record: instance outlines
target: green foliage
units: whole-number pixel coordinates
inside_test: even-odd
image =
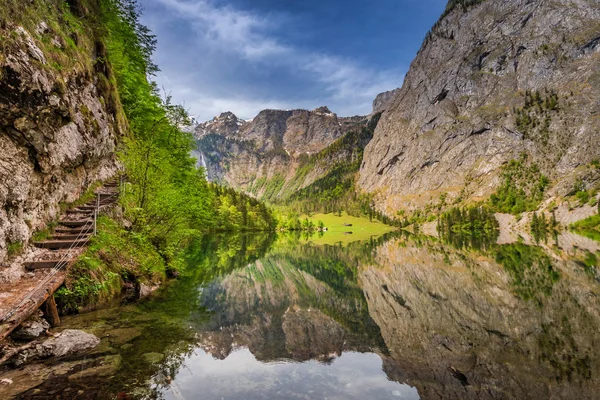
[[[597,187],[592,187],[588,189],[588,185],[581,179],[577,179],[570,194],[574,196],[579,201],[580,207],[588,203],[593,206],[597,204],[596,196],[597,194]],[[600,211],[600,205],[599,208]]]
[[[36,241],[42,241],[48,239],[51,235],[51,233],[57,224],[57,222],[50,222],[46,227],[45,229],[41,230],[38,231],[33,234],[31,240],[35,242]]]
[[[237,192],[230,188],[221,187],[211,183],[210,188],[213,194],[215,203],[213,209],[217,210],[215,228],[221,231],[266,231],[273,230],[277,223],[272,211],[263,203],[250,196]]]
[[[533,213],[530,225],[531,232],[537,243],[541,240],[547,241],[548,234],[554,234],[558,232],[558,223],[554,212],[553,210],[551,219],[546,218],[545,212],[541,212],[539,216],[536,212]]]
[[[490,203],[492,208],[497,211],[514,214],[518,214],[523,212],[536,210],[543,199],[544,193],[549,184],[548,178],[543,175],[535,164],[527,166],[525,156],[519,160],[512,160],[509,164],[504,167],[502,175],[503,182],[499,189],[490,198]]]
[[[586,250],[585,252],[585,256],[580,258],[575,261],[582,266],[585,272],[593,279],[595,279],[597,270],[600,266],[599,258],[600,254],[599,251],[598,255]]]
[[[521,243],[505,245],[495,247],[494,252],[496,261],[503,266],[506,271],[511,275],[512,280],[512,284],[517,295],[523,299],[529,301],[533,301],[542,306],[543,297],[539,295],[547,296],[551,295],[553,286],[560,278],[560,274],[553,266],[550,258],[541,248],[533,246],[528,246]]]
[[[372,138],[381,114],[376,114],[363,126],[349,132],[318,153],[302,159],[302,164],[298,169],[295,176],[285,189],[288,192],[292,191],[282,203],[289,209],[299,213],[325,213],[345,211],[354,216],[367,216],[371,218],[380,216],[372,210],[370,196],[357,193],[355,185],[356,175],[362,163],[364,148]],[[323,167],[329,172],[309,185],[301,189],[295,189],[301,184],[308,173],[316,168]]]
[[[495,242],[499,233],[499,228],[498,223],[492,211],[487,206],[477,206],[466,208],[452,208],[446,211],[439,217],[438,230],[442,239],[458,248],[468,247],[483,248],[487,248]]]
[[[599,213],[590,217],[572,224],[570,227],[570,229],[577,233],[592,239],[595,240],[600,241],[600,209]]]
[[[120,202],[126,219],[131,222],[131,227],[125,230],[113,220],[101,218],[98,227],[99,235],[95,237],[86,252],[70,271],[66,286],[57,295],[64,311],[76,311],[88,305],[101,303],[119,293],[124,285],[147,281],[151,282],[163,280],[168,269],[178,269],[184,260],[186,246],[203,233],[216,230],[268,230],[275,226],[274,218],[264,205],[246,196],[208,184],[202,170],[195,167],[195,160],[189,155],[195,145],[192,136],[179,129],[190,121],[183,107],[171,103],[171,96],[161,96],[155,83],[148,79],[159,69],[150,60],[157,41],[150,31],[140,23],[139,8],[136,0],[99,0],[93,3],[98,9],[88,13],[91,2],[84,0],[71,0],[65,9],[78,17],[64,16],[63,23],[76,29],[93,29],[95,39],[94,48],[95,70],[98,80],[98,89],[107,108],[122,118],[129,130],[120,143],[119,156],[126,170],[127,180],[126,190],[121,193]],[[92,188],[79,200],[84,203],[93,195]],[[82,107],[80,111],[84,118],[90,118],[89,110]]]
[[[24,247],[23,243],[19,241],[8,244],[7,249],[7,255],[8,257],[12,257],[17,256],[23,253]]]
[[[120,293],[126,283],[135,284],[139,282],[155,282],[163,280],[166,276],[166,265],[164,260],[150,240],[145,236],[135,232],[124,229],[118,222],[107,217],[99,217],[98,222],[98,235],[92,238],[88,247],[85,252],[70,270],[64,287],[57,291],[57,302],[63,312],[71,312],[78,311],[87,306],[99,304],[107,301]]]
[[[260,232],[251,234],[245,233],[210,234],[195,238],[186,250],[186,263],[189,267],[181,271],[184,276],[195,275],[199,281],[210,282],[219,276],[228,274],[237,269],[242,268],[262,257],[272,246],[276,238],[275,234],[271,232]]]
[[[523,134],[524,138],[538,141],[545,146],[548,145],[550,138],[550,126],[552,118],[554,112],[559,110],[559,102],[557,93],[552,90],[544,89],[544,96],[538,91],[533,92],[528,90],[525,93],[525,102],[523,108],[515,108],[513,111],[515,115],[515,122],[519,131]]]
[[[169,262],[177,259],[179,253],[194,236],[209,230],[268,229],[275,225],[271,218],[255,218],[254,214],[268,214],[264,208],[231,192],[222,195],[206,181],[203,170],[195,168],[195,160],[189,155],[196,145],[191,134],[183,132],[180,127],[189,124],[189,118],[183,107],[172,103],[170,96],[161,97],[155,84],[147,79],[158,69],[150,59],[156,44],[155,38],[146,27],[139,22],[139,12],[135,0],[102,0],[103,22],[106,29],[106,56],[117,82],[121,102],[132,133],[124,142],[121,158],[125,166],[129,181],[128,190],[121,196],[126,215],[133,223],[132,230],[145,237],[158,248],[161,255]]]
[[[285,178],[281,175],[277,174],[272,178],[265,181],[264,190],[262,196],[263,199],[268,200],[275,200],[278,196],[285,183]]]

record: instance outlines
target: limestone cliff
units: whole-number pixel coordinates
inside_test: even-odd
[[[0,151],[0,260],[5,258],[9,245],[20,246],[29,240],[32,233],[60,214],[60,203],[74,201],[92,182],[108,177],[116,171],[117,164],[114,154],[123,123],[118,122],[118,106],[109,78],[110,73],[104,63],[104,46],[80,26],[73,28],[64,21],[74,16],[67,8],[50,3],[36,4],[27,13],[28,18],[20,26],[17,17],[0,23]],[[34,18],[31,13],[44,8],[47,10]],[[79,10],[84,18],[88,10]]]
[[[360,116],[344,118],[339,117],[325,106],[312,110],[262,110],[251,122],[243,121],[230,112],[224,113],[210,121],[196,126],[195,135],[198,141],[198,157],[202,165],[206,167],[208,178],[266,199],[282,198],[296,190],[304,187],[321,177],[330,170],[332,164],[326,165],[322,163],[316,167],[306,168],[299,175],[299,170],[306,165],[307,160],[330,146],[349,131],[359,129],[367,123],[368,119]],[[344,149],[344,154],[338,156],[346,160],[355,149]]]
[[[400,88],[378,94],[373,102],[373,114],[379,113],[387,110],[391,103],[394,99],[395,95],[399,92]]]
[[[555,184],[561,184],[576,168],[600,157],[600,8],[597,0],[568,0],[557,2],[542,0],[488,0],[464,2],[475,5],[455,7],[447,12],[427,36],[407,74],[402,88],[396,92],[383,115],[372,140],[366,149],[359,180],[361,190],[375,194],[377,207],[388,214],[394,214],[396,210],[421,207],[447,191],[451,198],[486,198],[498,186],[501,165],[525,152]]]

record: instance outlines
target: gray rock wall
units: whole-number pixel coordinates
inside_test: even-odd
[[[454,9],[433,28],[411,66],[401,89],[397,91],[382,117],[373,139],[367,147],[359,181],[362,190],[376,194],[378,209],[392,215],[399,209],[419,208],[448,191],[451,199],[460,196],[475,199],[488,197],[499,183],[499,172],[502,164],[526,152],[554,182],[562,180],[578,167],[600,156],[600,10],[597,0],[533,1],[511,0],[488,0],[465,11],[460,6]],[[539,92],[543,104],[526,110],[536,121],[525,125],[517,123],[518,111],[524,109],[527,90]],[[550,91],[557,94],[558,106],[551,110],[546,102]]]
[[[12,46],[6,46],[0,55],[0,260],[5,258],[10,243],[26,243],[33,232],[59,216],[61,202],[73,202],[92,182],[112,176],[118,167],[114,154],[119,133],[115,116],[106,110],[108,99],[103,98],[97,87],[98,75],[84,68],[63,74],[53,66],[36,43],[46,34],[46,30],[30,33],[23,28],[13,26],[1,35],[11,35],[15,40]]]

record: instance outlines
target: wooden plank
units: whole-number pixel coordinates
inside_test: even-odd
[[[36,261],[28,262],[24,263],[26,270],[47,269],[51,269],[56,267],[60,265],[60,267],[65,267],[74,260],[43,260],[41,261]]]
[[[15,309],[11,316],[2,321],[0,328],[0,341],[4,340],[7,336],[37,309],[65,282],[65,272],[61,271],[54,276],[44,285],[38,289],[31,292],[28,300],[24,302]]]
[[[85,239],[89,239],[91,233],[80,233],[76,234],[66,233],[62,233],[64,234],[59,234],[53,235],[48,239],[51,240],[74,240]]]
[[[81,227],[87,225],[88,225],[93,221],[88,220],[70,221],[62,220],[58,222],[60,225],[70,227]]]
[[[91,210],[69,209],[71,210],[66,210],[66,213],[69,214],[83,214],[88,215],[93,214],[93,209]]]
[[[80,240],[50,240],[38,242],[34,242],[33,245],[39,248],[43,248],[55,250],[82,247],[88,243],[88,239],[82,239]]]
[[[90,226],[86,226],[78,228],[56,228],[53,233],[60,234],[72,234],[76,235],[81,233],[85,234],[88,233],[88,234],[93,232],[93,225],[88,225]]]
[[[60,325],[60,319],[58,311],[54,297],[54,293],[48,297],[48,298],[43,304],[44,310],[44,314],[51,327],[55,327]]]

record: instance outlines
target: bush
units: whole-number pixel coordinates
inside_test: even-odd
[[[548,178],[541,173],[535,164],[528,166],[525,163],[525,156],[519,160],[512,160],[508,165],[504,167],[502,174],[503,181],[500,187],[490,198],[491,207],[496,211],[514,214],[536,210],[543,199],[544,193],[549,184]]]

